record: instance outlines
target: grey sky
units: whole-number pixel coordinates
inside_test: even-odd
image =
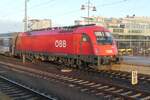
[[[82,17],[87,16],[87,10],[81,11],[80,9],[82,4],[86,4],[87,2],[87,0],[29,0],[28,5],[28,16],[30,19],[34,18],[38,18],[42,19],[46,18],[47,19],[52,19],[53,25],[57,26],[68,25],[72,25],[75,19],[82,19]],[[115,17],[124,17],[127,15],[131,15],[135,14],[137,16],[150,16],[149,9],[150,11],[150,5],[149,7],[150,1],[150,0],[90,0],[93,5],[96,6],[97,10],[98,11],[94,12],[90,11],[90,15],[92,16],[96,16]],[[0,7],[1,7],[0,10],[1,14],[0,15],[0,33],[3,32],[7,32],[14,31],[18,30],[19,32],[22,28],[22,26],[20,26],[24,17],[24,0],[1,0]]]

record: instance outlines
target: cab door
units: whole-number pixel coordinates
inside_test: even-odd
[[[91,55],[93,50],[92,49],[92,45],[90,37],[85,33],[82,33],[82,35],[80,43],[80,51],[81,55]]]

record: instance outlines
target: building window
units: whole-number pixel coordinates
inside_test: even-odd
[[[124,30],[122,29],[113,29],[113,32],[118,33],[124,33]]]

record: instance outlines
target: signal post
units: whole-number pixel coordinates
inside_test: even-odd
[[[137,70],[133,70],[132,73],[132,75],[131,84],[134,85],[138,84],[138,71]]]

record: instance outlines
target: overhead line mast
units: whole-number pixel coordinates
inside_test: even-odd
[[[30,0],[25,0],[25,9],[24,22],[24,32],[28,31],[28,24],[27,11],[27,2]]]

